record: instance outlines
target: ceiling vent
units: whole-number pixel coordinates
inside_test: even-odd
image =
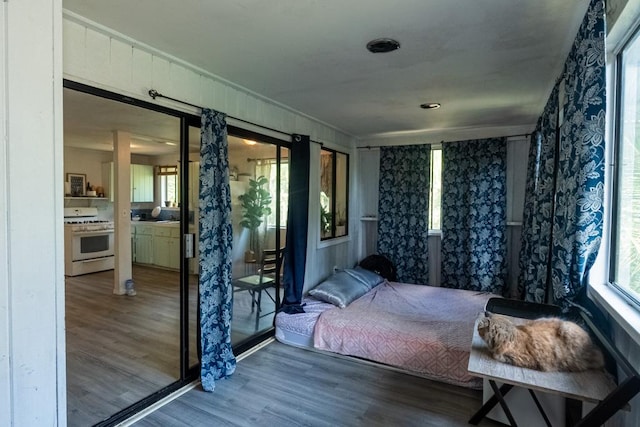
[[[400,44],[398,41],[388,38],[378,38],[380,39],[375,39],[369,42],[366,47],[370,52],[375,53],[383,53],[390,52],[396,50],[400,48]]]

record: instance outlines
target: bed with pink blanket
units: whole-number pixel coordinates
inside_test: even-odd
[[[392,366],[425,377],[461,386],[478,389],[482,387],[481,379],[468,375],[467,368],[475,319],[483,310],[488,299],[497,295],[486,293],[384,281],[342,308],[308,297],[304,299],[306,313],[293,315],[279,313],[276,319],[276,338],[283,342],[361,358]],[[308,341],[289,339],[293,330],[301,337],[308,336]]]

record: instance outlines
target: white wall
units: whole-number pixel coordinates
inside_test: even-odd
[[[109,183],[104,183],[102,173],[102,164],[105,162],[113,162],[113,152],[107,151],[90,150],[70,147],[64,148],[64,173],[60,180],[62,181],[66,180],[66,173],[72,173],[85,174],[88,182],[95,186],[108,186]]]
[[[63,202],[62,169],[62,55],[61,0],[33,0],[28,2],[14,1],[0,2],[0,105],[0,376],[0,424],[22,426],[66,425],[66,394],[64,336],[64,277],[62,208]]]
[[[351,137],[310,117],[234,84],[151,47],[141,44],[126,36],[93,23],[73,14],[65,12],[64,27],[64,74],[65,78],[185,111],[197,113],[194,109],[161,99],[154,101],[148,96],[148,90],[154,88],[165,95],[186,101],[193,104],[205,106],[224,112],[231,116],[291,133],[309,134],[313,140],[327,141],[348,147],[353,143]]]
[[[607,38],[606,44],[608,69],[607,82],[608,87],[612,87],[615,83],[614,66],[616,50],[620,49],[625,39],[635,27],[640,16],[640,0],[610,0],[606,2]],[[614,344],[620,352],[637,370],[640,365],[640,345],[637,334],[632,337],[626,329],[637,329],[637,314],[632,307],[630,312],[615,316],[609,316],[613,337]],[[610,233],[609,223],[611,214],[611,186],[607,185],[605,191],[605,203],[604,236],[596,262],[590,273],[590,283],[600,285],[608,283],[608,274],[610,250],[608,241]],[[630,401],[631,411],[620,411],[609,421],[605,425],[609,427],[617,427],[636,426],[640,425],[640,396],[637,396]],[[610,295],[605,305],[599,298],[591,297],[602,310],[607,313],[607,307],[614,306],[619,310],[622,308],[628,310],[627,303],[615,295]],[[610,141],[614,141],[614,134],[612,125],[614,104],[614,90],[607,90],[608,129],[606,133]],[[613,162],[608,160],[605,175],[605,183],[612,183]],[[613,153],[613,144],[607,143],[607,155],[610,160]],[[610,290],[607,294],[615,294]]]
[[[349,154],[350,164],[350,188],[348,236],[325,241],[321,241],[320,230],[320,159],[321,145],[312,143],[310,151],[310,176],[317,178],[310,181],[309,222],[307,249],[307,260],[304,291],[307,291],[333,273],[334,266],[340,269],[354,266],[358,260],[357,245],[359,238],[359,215],[357,207],[357,198],[354,194],[357,172],[355,150],[346,150],[334,144],[325,144],[326,148],[335,149]]]

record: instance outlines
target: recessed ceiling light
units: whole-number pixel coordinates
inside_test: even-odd
[[[441,107],[441,104],[439,103],[424,103],[420,105],[420,108],[425,109],[437,109]]]
[[[400,44],[398,41],[388,38],[378,38],[380,39],[375,39],[367,43],[366,47],[370,52],[375,53],[383,53],[390,52],[396,50],[400,48]]]

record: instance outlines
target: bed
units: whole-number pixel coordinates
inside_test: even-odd
[[[331,300],[323,292],[305,296],[302,301],[306,313],[294,314],[279,313],[276,317],[276,339],[286,344],[326,351],[365,359],[398,368],[413,374],[452,384],[475,389],[482,389],[482,380],[468,374],[467,369],[474,323],[488,301],[495,294],[392,282],[379,278],[380,282],[363,292],[359,291],[345,299]]]

